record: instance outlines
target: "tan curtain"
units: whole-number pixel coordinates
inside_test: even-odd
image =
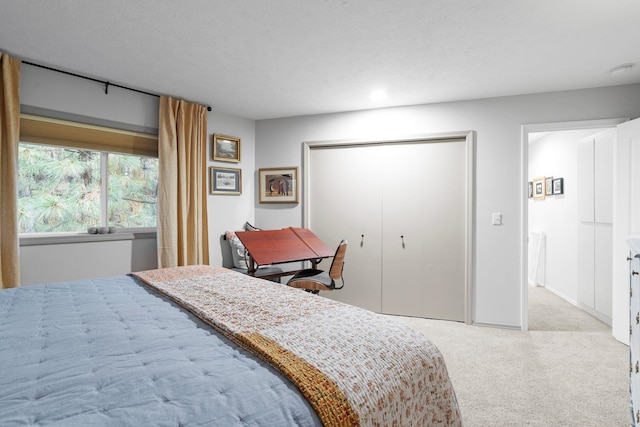
[[[206,179],[206,148],[207,122],[206,107],[164,96],[160,100],[158,147],[159,167],[158,202],[158,268],[188,265],[209,264]]]
[[[6,54],[0,53],[0,66],[1,70],[0,83],[0,288],[8,288],[20,286],[17,191],[19,130],[20,118],[20,111],[19,94],[21,61],[10,57]]]

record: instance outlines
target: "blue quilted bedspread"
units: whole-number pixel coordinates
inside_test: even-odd
[[[128,275],[113,278],[31,286],[0,291],[0,426],[39,425],[82,426],[313,426],[321,424],[314,411],[291,383],[268,365],[234,344],[192,315],[148,289]]]

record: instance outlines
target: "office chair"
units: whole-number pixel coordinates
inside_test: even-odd
[[[288,286],[302,289],[314,294],[318,294],[320,290],[327,291],[340,289],[344,287],[344,280],[342,276],[347,245],[347,241],[343,239],[340,243],[333,258],[332,264],[328,271],[329,272],[317,269],[304,269],[295,274],[287,283]],[[339,278],[343,284],[339,287],[336,286],[336,282]]]

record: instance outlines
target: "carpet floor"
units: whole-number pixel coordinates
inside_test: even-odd
[[[395,316],[398,321],[424,333],[433,341],[443,354],[454,386],[465,426],[554,426],[609,427],[628,426],[631,422],[629,406],[629,348],[613,338],[609,327],[546,289],[529,287],[529,332],[469,325],[455,322]]]

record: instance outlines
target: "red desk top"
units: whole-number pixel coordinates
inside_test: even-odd
[[[308,229],[290,227],[278,230],[268,230],[236,232],[237,236],[243,244],[257,265],[264,265],[309,260],[330,257],[335,254],[335,249],[330,248]]]

